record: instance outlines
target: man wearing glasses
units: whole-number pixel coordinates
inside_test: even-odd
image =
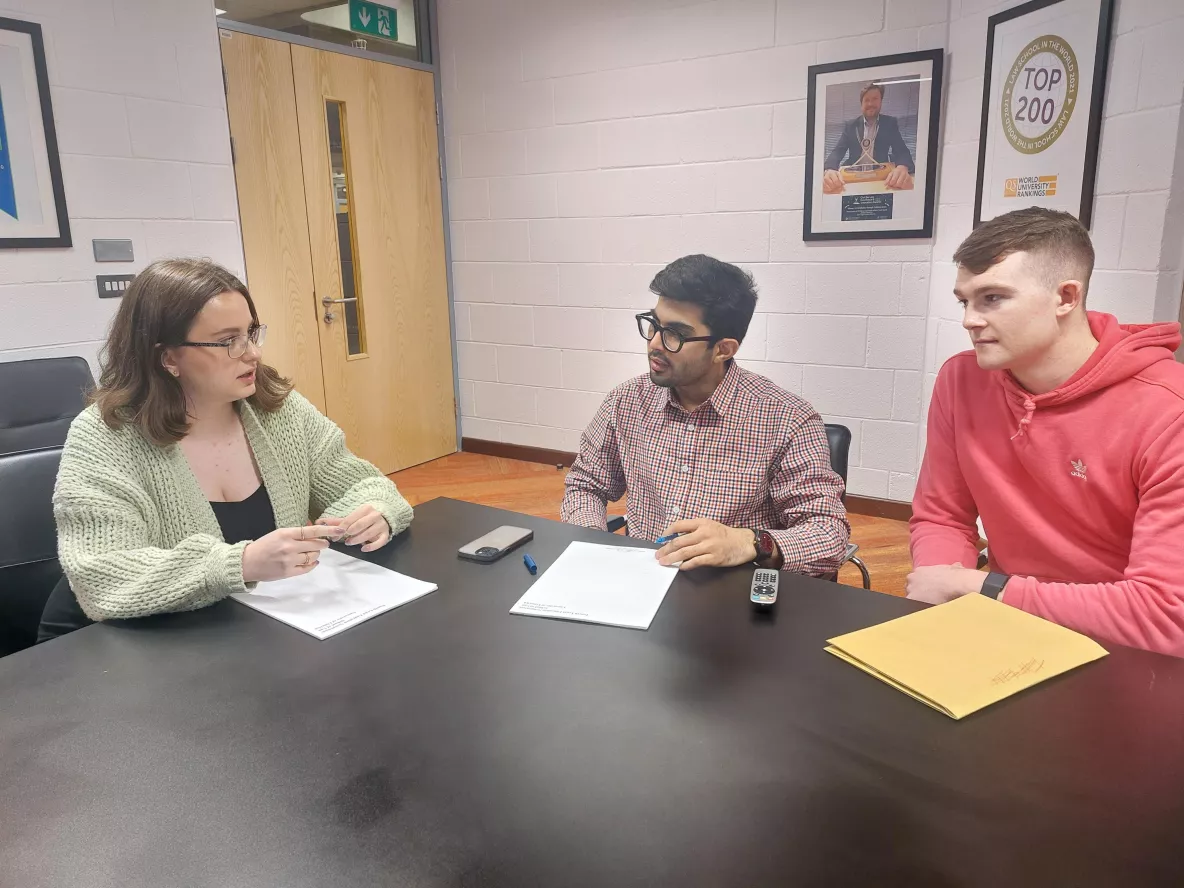
[[[606,506],[628,492],[627,523],[629,535],[653,541],[673,536],[656,554],[660,562],[687,570],[705,566],[736,566],[747,562],[814,575],[837,572],[849,538],[841,479],[831,470],[828,445],[822,421],[812,406],[763,377],[741,368],[734,359],[751,321],[757,299],[752,276],[735,266],[701,254],[679,258],[656,275],[649,289],[659,298],[653,310],[637,315],[639,332],[648,342],[649,372],[614,388],[582,436],[580,452],[567,478],[561,518],[571,524],[606,529]]]

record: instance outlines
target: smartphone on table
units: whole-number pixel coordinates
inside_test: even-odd
[[[458,551],[459,557],[482,563],[492,563],[533,538],[533,530],[512,526],[502,526],[461,547]]]

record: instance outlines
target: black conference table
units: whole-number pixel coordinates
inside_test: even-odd
[[[488,567],[457,559],[456,548],[500,524],[516,523],[536,530],[528,550],[545,570],[572,539],[629,545],[624,538],[447,499],[419,506],[413,529],[371,559],[440,585],[439,591],[321,642],[230,601],[198,612],[96,626],[0,661],[0,886],[143,887],[447,886],[1089,886],[1184,885],[1184,661],[1121,648],[1106,658],[956,723],[823,652],[824,639],[907,613],[912,602],[821,581],[785,576],[774,616],[755,615],[747,600],[749,569],[679,575],[648,632],[508,615],[530,581],[518,552]]]

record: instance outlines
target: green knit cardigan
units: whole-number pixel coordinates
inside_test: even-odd
[[[245,588],[241,560],[247,543],[228,544],[180,446],[153,445],[134,424],[111,430],[92,404],[73,421],[64,449],[54,494],[60,560],[84,613],[97,621],[203,608]],[[275,413],[258,412],[247,401],[240,402],[240,413],[249,443],[271,501],[277,528],[300,526],[321,515],[344,517],[365,503],[382,512],[395,536],[408,527],[414,513],[393,483],[372,465],[348,452],[342,431],[295,391]]]

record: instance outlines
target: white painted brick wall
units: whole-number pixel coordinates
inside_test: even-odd
[[[561,372],[560,351],[554,349],[508,346],[498,346],[496,355],[497,365],[497,377],[499,382],[512,384],[544,386],[558,386]]]
[[[793,315],[771,315],[769,322],[767,356],[770,361],[861,367],[866,364],[868,318],[817,314],[797,314]]]
[[[1178,50],[1184,35],[1184,5],[1176,0],[1126,0],[1118,4],[1108,75],[1091,234],[1097,259],[1088,297],[1088,307],[1115,314],[1123,323],[1178,320],[1184,272],[1184,172],[1181,103],[1184,98],[1184,54]],[[937,231],[930,279],[931,299],[927,322],[924,392],[931,392],[935,372],[948,357],[969,347],[951,291],[955,272],[950,260],[954,249],[971,230],[981,108],[987,16],[1012,4],[978,0],[952,0],[949,28],[950,79],[937,213]],[[894,497],[915,485],[915,470],[893,469],[889,495]]]
[[[51,94],[74,247],[66,249],[4,251],[0,258],[0,311],[7,320],[0,330],[0,361],[80,354],[98,371],[97,354],[119,300],[98,298],[94,280],[96,274],[134,273],[156,258],[171,255],[209,256],[242,276],[244,268],[215,17],[207,0],[57,0],[0,0],[0,16],[38,22],[43,29]],[[98,264],[93,261],[92,238],[126,238],[133,241],[134,263]]]
[[[924,411],[939,361],[967,344],[953,299],[951,253],[971,227],[987,16],[1002,7],[992,0],[624,0],[588,5],[535,0],[493,5],[474,0],[440,0],[445,122],[452,157],[448,169],[453,220],[453,252],[463,381],[479,386],[491,372],[487,352],[469,349],[466,340],[496,346],[496,371],[503,374],[503,352],[518,361],[497,381],[520,383],[536,419],[513,418],[486,388],[462,400],[465,434],[548,447],[575,437],[605,391],[646,369],[632,314],[653,304],[647,284],[664,264],[689,252],[706,251],[751,270],[760,290],[758,312],[740,357],[745,365],[811,400],[825,416],[846,422],[855,434],[849,490],[856,494],[908,498],[912,493],[923,443]],[[812,63],[942,46],[949,48],[938,220],[933,241],[806,244],[801,240],[807,68]],[[1100,268],[1090,300],[1133,321],[1173,315],[1184,276],[1184,221],[1171,230],[1172,159],[1180,143],[1181,43],[1184,7],[1173,0],[1123,0],[1118,17],[1094,229]],[[519,228],[496,228],[490,223],[526,225],[526,258]]]
[[[929,243],[869,244],[805,244],[800,240],[807,66],[855,50],[870,55],[943,45],[946,0],[840,0],[839,5],[761,0],[676,3],[654,0],[586,6],[531,0],[493,12],[476,0],[443,0],[440,9],[445,126],[452,157],[448,167],[464,434],[549,447],[563,431],[571,445],[607,390],[646,369],[633,314],[654,304],[647,285],[663,264],[699,250],[750,269],[762,294],[740,360],[787,388],[817,399],[819,409],[853,428],[852,466],[859,469],[861,422],[869,419],[918,428],[931,257]],[[888,495],[889,469],[852,473],[851,492]],[[869,318],[884,321],[869,340]],[[515,395],[525,400],[517,412],[507,401]]]
[[[469,307],[469,321],[471,325],[471,337],[474,341],[501,344],[531,345],[535,343],[534,330],[535,313],[530,307],[510,306],[487,304],[474,304]]]
[[[593,169],[598,167],[599,138],[597,125],[560,126],[528,131],[526,135],[526,147],[525,172],[532,173]]]
[[[535,423],[537,419],[535,389],[531,387],[484,382],[474,382],[475,400],[475,415],[482,418],[529,424]]]

